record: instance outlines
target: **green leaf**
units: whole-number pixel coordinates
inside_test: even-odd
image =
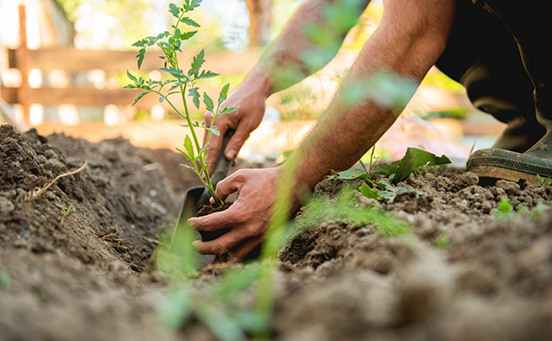
[[[190,70],[189,69],[188,74],[189,76],[198,74],[199,70],[205,61],[204,56],[204,50],[200,50],[202,51],[196,55],[193,59]]]
[[[406,154],[400,161],[396,161],[390,164],[384,164],[375,168],[374,173],[377,174],[388,176],[390,181],[394,184],[396,184],[407,179],[410,174],[420,167],[425,165],[432,166],[451,163],[450,159],[444,155],[439,157],[427,151],[416,148],[408,148]]]
[[[199,109],[199,105],[200,103],[199,99],[200,95],[197,87],[194,87],[189,89],[189,95],[193,98],[193,102],[196,108]]]
[[[180,13],[180,8],[176,5],[172,3],[170,4],[169,5],[169,12],[176,18],[178,18]]]
[[[193,0],[184,8],[188,11],[191,11],[200,6],[202,0]],[[187,2],[188,4],[188,1]]]
[[[149,40],[146,38],[139,40],[132,44],[132,46],[137,47],[145,47],[148,43]]]
[[[220,92],[218,100],[218,105],[220,108],[220,106],[227,98],[227,96],[229,89],[230,84],[228,83],[226,84],[225,84]]]
[[[141,93],[141,94],[136,97],[138,98],[136,98],[131,106],[133,106],[147,94],[148,94],[148,92],[145,92]]]
[[[140,49],[136,56],[137,60],[138,69],[140,69],[142,65],[143,61],[145,57],[146,48],[145,47],[141,49]]]
[[[205,91],[204,93],[203,98],[204,105],[205,104],[207,110],[212,112],[213,110],[214,112],[214,105],[212,100]]]
[[[170,74],[174,77],[178,79],[182,79],[186,77],[183,73],[183,71],[182,70],[171,67],[167,68],[161,68],[158,70],[166,72]]]
[[[179,39],[182,40],[187,40],[194,36],[197,32],[198,31],[189,31],[191,32],[186,32],[182,33],[176,37]]]
[[[220,133],[217,126],[214,126],[210,128],[206,128],[206,130],[211,131],[211,133],[217,136],[220,136]]]
[[[366,179],[372,178],[371,177],[366,171],[359,169],[349,169],[344,171],[336,173],[335,174],[333,178],[343,180]]]
[[[185,152],[178,148],[174,148],[178,151],[182,154],[183,154],[185,158],[189,161],[193,162],[194,160],[194,158],[193,158]],[[191,169],[195,171],[194,168],[188,166],[183,164],[180,165],[183,166],[187,168]]]
[[[186,135],[185,137],[184,146],[188,154],[193,158],[195,158],[194,153],[193,143],[192,142],[189,136],[190,135]]]
[[[237,107],[229,107],[231,108],[226,107],[221,111],[220,110],[219,115],[225,114],[229,114],[234,112],[239,108]]]
[[[375,174],[387,176],[388,177],[392,175],[397,171],[398,165],[400,161],[395,161],[390,164],[383,164],[379,166],[375,167],[374,172]]]
[[[451,163],[450,159],[444,155],[439,157],[429,152],[420,149],[414,148],[408,148],[406,153],[402,160],[400,161],[396,172],[396,176],[393,180],[393,183],[397,183],[406,180],[411,173],[418,168],[425,165],[432,166]]]
[[[187,17],[182,17],[180,21],[185,24],[192,27],[200,27],[200,25],[198,23],[191,19]]]
[[[365,183],[361,185],[360,190],[360,191],[365,197],[377,200],[382,200],[382,198],[377,192],[372,189],[366,184]]]
[[[203,79],[212,78],[220,75],[218,74],[210,71],[206,71],[204,70],[196,77],[199,79]]]

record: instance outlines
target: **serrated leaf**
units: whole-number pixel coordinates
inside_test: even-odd
[[[192,0],[186,8],[187,11],[191,11],[200,6],[202,0]]]
[[[363,179],[368,179],[372,177],[363,170],[359,169],[352,168],[354,169],[349,169],[341,172],[335,173],[335,178],[338,179],[344,180]]]
[[[178,79],[184,79],[188,78],[184,75],[182,70],[171,67],[167,68],[161,68],[158,70],[166,72],[170,74],[174,77]]]
[[[172,3],[170,4],[169,5],[169,12],[176,18],[178,18],[180,13],[180,8],[176,5]]]
[[[189,69],[188,73],[189,76],[198,74],[199,70],[205,61],[204,56],[204,50],[201,50],[197,55],[193,57],[193,62],[192,60],[190,71]]]
[[[217,136],[220,136],[220,132],[218,131],[218,127],[216,126],[212,126],[214,127],[208,128],[205,129],[211,131],[211,133]]]
[[[219,94],[218,103],[219,108],[220,106],[227,98],[228,93],[230,84],[228,83],[226,84],[225,84]]]
[[[231,108],[226,107],[221,111],[219,113],[220,115],[225,114],[229,114],[234,112],[240,107],[229,107]]]
[[[171,34],[167,31],[165,31],[156,36],[156,40],[159,40],[164,38],[170,35]]]
[[[204,93],[203,98],[204,105],[205,104],[207,110],[212,112],[213,110],[214,112],[214,105],[212,100],[205,91]]]
[[[198,31],[191,31],[189,32],[185,32],[180,34],[177,38],[181,40],[187,40],[193,37],[197,32]]]
[[[194,87],[189,89],[189,95],[193,98],[193,102],[196,108],[199,109],[199,105],[200,103],[199,99],[200,95],[197,88]]]
[[[203,79],[212,78],[218,76],[220,74],[209,71],[207,71],[203,70],[200,75],[196,77],[199,79]]]
[[[195,158],[193,144],[188,134],[187,136],[186,134],[184,142],[184,146],[188,154],[193,158]]]
[[[139,40],[132,44],[132,46],[139,47],[143,47],[147,45],[148,43],[148,39],[142,39],[140,40]]]
[[[141,93],[141,94],[136,97],[138,98],[136,98],[131,106],[133,106],[147,94],[148,94],[148,92],[145,92]]]
[[[141,48],[143,49],[140,49],[136,56],[137,60],[137,65],[139,70],[141,68],[143,61],[145,57],[146,48],[145,50],[145,48]]]
[[[197,22],[192,19],[187,17],[182,17],[180,21],[185,24],[192,27],[200,27],[200,26]]]
[[[127,77],[132,81],[135,83],[139,82],[138,81],[137,78],[133,75],[127,70]]]

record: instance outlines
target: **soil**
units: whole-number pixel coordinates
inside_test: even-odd
[[[400,185],[428,193],[416,196],[414,192],[399,194],[392,203],[381,203],[356,193],[351,203],[363,211],[375,206],[409,223],[413,233],[407,237],[381,235],[373,224],[359,226],[346,219],[331,218],[301,234],[280,252],[280,265],[275,278],[275,299],[274,340],[551,340],[552,334],[552,213],[547,204],[552,198],[552,188],[547,181],[541,186],[524,186],[508,181],[499,181],[494,185],[480,186],[476,175],[449,168],[419,170]],[[168,292],[167,285],[155,274],[150,259],[159,242],[159,231],[174,224],[186,188],[200,184],[186,169],[176,166],[184,162],[181,156],[169,150],[152,150],[134,147],[121,138],[94,143],[61,135],[39,136],[34,130],[21,134],[9,125],[0,126],[0,340],[211,340],[215,337],[198,321],[175,333],[158,324],[158,312]],[[332,201],[346,182],[327,178],[316,187],[315,195]],[[25,201],[34,190],[47,184],[59,175],[79,168],[86,160],[89,165],[78,174],[62,178],[35,201]],[[499,218],[495,213],[502,198],[507,198],[516,211],[529,211]],[[299,227],[310,208],[305,207],[296,219]],[[358,188],[362,181],[351,181],[346,184]],[[252,304],[245,294],[243,305]],[[200,278],[196,283],[199,287],[206,280]]]

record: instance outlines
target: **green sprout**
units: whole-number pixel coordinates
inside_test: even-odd
[[[538,174],[536,176],[539,181],[541,185],[538,189],[540,190],[545,188],[545,184],[549,183],[551,181],[551,177],[543,178]]]
[[[158,69],[168,75],[168,80],[159,80],[145,79],[133,75],[127,71],[128,78],[133,82],[124,88],[145,90],[134,101],[133,106],[147,94],[153,93],[158,95],[160,104],[165,101],[178,114],[185,119],[187,123],[181,126],[190,128],[190,135],[186,135],[184,141],[184,150],[176,148],[188,161],[192,162],[192,166],[181,165],[194,171],[213,198],[217,198],[220,204],[224,203],[215,196],[214,187],[208,172],[209,165],[205,165],[206,147],[212,134],[219,136],[220,132],[214,124],[216,118],[220,118],[224,114],[230,114],[237,110],[237,107],[221,107],[227,96],[230,84],[225,85],[221,90],[216,104],[204,91],[203,96],[203,103],[208,111],[213,113],[211,127],[192,121],[186,94],[190,97],[194,106],[199,109],[201,95],[197,86],[198,81],[218,76],[216,73],[201,68],[205,61],[204,49],[194,57],[187,72],[179,67],[178,52],[182,52],[181,48],[183,42],[193,37],[198,31],[187,31],[181,30],[181,25],[198,29],[201,26],[187,15],[201,5],[202,0],[185,0],[181,7],[171,3],[168,10],[176,20],[171,32],[165,31],[156,36],[150,36],[135,42],[133,46],[138,47],[139,51],[136,57],[139,70],[143,62],[147,47],[157,46],[164,53],[160,57],[165,66]],[[196,129],[205,129],[207,134],[204,146],[201,146]],[[171,95],[177,95],[183,103],[183,111],[178,109],[172,99]]]
[[[5,270],[0,270],[0,289],[4,289],[7,290],[10,288],[11,282],[11,278],[9,273]]]
[[[61,225],[62,226],[63,226],[65,218],[69,215],[73,206],[71,203],[70,206],[66,208],[61,202],[58,198],[58,203],[56,203],[56,206],[60,208],[62,212]],[[35,221],[35,227],[39,227],[40,225],[40,223],[39,222],[37,226]]]
[[[510,202],[506,197],[502,197],[499,203],[496,211],[494,211],[494,215],[499,219],[512,217],[514,212],[513,206]]]

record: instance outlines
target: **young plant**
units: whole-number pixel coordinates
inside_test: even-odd
[[[397,195],[410,192],[414,193],[416,198],[420,196],[428,196],[425,192],[401,186],[394,186],[384,181],[374,180],[373,181],[369,180],[374,186],[381,190],[377,191],[371,188],[365,183],[360,186],[360,191],[365,197],[391,203],[393,202]]]
[[[429,152],[415,148],[408,148],[406,154],[401,160],[388,164],[384,164],[379,167],[376,167],[374,173],[387,176],[391,182],[395,185],[402,181],[406,180],[410,174],[418,168],[426,165],[433,166],[451,163],[450,159],[444,155],[439,157]]]
[[[161,59],[164,63],[164,67],[158,69],[169,77],[165,80],[145,80],[141,77],[136,77],[127,71],[128,76],[132,83],[124,87],[131,89],[141,89],[145,91],[136,98],[134,105],[147,94],[153,93],[158,95],[161,103],[166,101],[174,111],[186,120],[186,124],[181,126],[190,128],[190,134],[185,136],[184,143],[184,150],[176,148],[188,160],[192,162],[192,166],[181,165],[194,171],[204,185],[209,191],[213,198],[216,198],[213,184],[208,172],[209,165],[205,165],[206,147],[212,134],[219,136],[219,132],[214,123],[221,115],[233,113],[238,107],[221,107],[227,96],[230,84],[225,85],[220,92],[216,105],[213,100],[204,91],[203,96],[203,102],[207,110],[213,113],[210,127],[192,121],[188,104],[187,93],[195,107],[199,109],[201,96],[196,83],[201,80],[218,76],[216,73],[203,69],[205,52],[203,50],[194,57],[188,70],[183,70],[180,66],[180,61],[178,57],[183,42],[193,37],[198,31],[184,31],[182,27],[200,28],[199,24],[187,15],[201,5],[202,0],[185,0],[180,7],[171,3],[168,10],[176,20],[171,31],[165,31],[156,36],[150,36],[136,42],[132,45],[140,48],[137,57],[138,69],[142,64],[148,47],[157,46],[162,52]],[[204,147],[201,146],[196,129],[205,129],[207,134]],[[183,106],[183,110],[178,109],[171,96],[177,95]],[[221,200],[217,199],[221,204]]]
[[[62,227],[66,217],[69,215],[73,206],[71,203],[70,206],[66,208],[58,198],[58,203],[56,203],[56,206],[60,208],[62,212],[61,225]],[[40,224],[39,225],[40,227]]]

